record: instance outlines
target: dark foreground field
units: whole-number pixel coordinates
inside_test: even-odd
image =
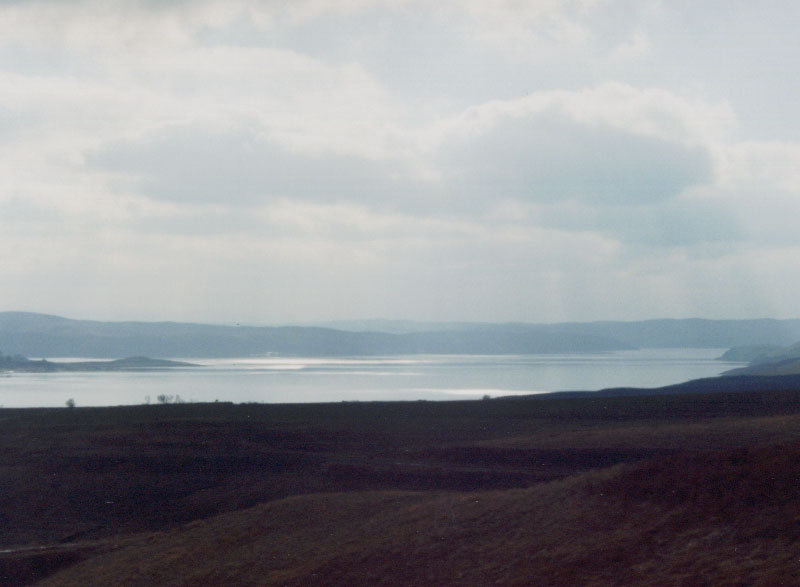
[[[0,410],[0,584],[93,585],[711,585],[791,585],[800,583],[800,390],[622,397],[547,397],[485,401],[284,405],[187,404],[109,408]]]

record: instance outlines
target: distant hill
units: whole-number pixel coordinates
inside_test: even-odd
[[[787,369],[785,373],[766,371],[762,374],[750,372],[746,368],[732,370],[720,376],[696,379],[676,384],[652,388],[639,388],[629,387],[607,388],[595,391],[562,391],[545,394],[536,394],[528,396],[511,396],[495,398],[499,400],[527,398],[537,400],[543,397],[624,397],[702,394],[730,394],[795,390],[800,389],[800,372]]]
[[[775,345],[762,344],[760,345],[751,345],[731,348],[720,356],[720,360],[742,362],[769,362],[770,358],[783,353],[786,347]]]
[[[800,376],[800,357],[795,357],[774,362],[762,363],[758,363],[745,367],[725,371],[722,376],[742,376],[746,375],[750,376],[769,377],[775,376],[794,375]]]
[[[722,355],[721,359],[728,360],[746,361],[750,363],[748,366],[730,370],[722,374],[726,376],[737,375],[754,375],[763,376],[800,374],[800,342],[789,346],[759,345],[732,348]]]
[[[329,356],[427,354],[519,354],[597,352],[642,348],[694,347],[726,348],[748,344],[788,344],[800,338],[800,320],[653,320],[638,322],[603,322],[547,324],[419,323],[390,321],[341,323],[341,329],[318,326],[231,326],[169,322],[108,322],[70,319],[56,316],[21,312],[0,312],[0,352],[31,357],[87,357],[110,358],[133,356],[169,357],[230,357],[275,355],[292,356]],[[369,327],[384,327],[392,332],[375,330]],[[344,329],[348,324],[357,330]]]
[[[794,319],[787,320],[767,319],[737,320],[677,319],[659,319],[633,322],[601,322],[556,324],[549,327],[564,332],[582,332],[599,336],[609,336],[626,344],[640,348],[668,348],[672,347],[717,348],[728,348],[738,346],[761,344],[774,345],[788,345],[800,339],[800,320]]]
[[[800,343],[796,343],[789,346],[763,345],[757,345],[732,348],[722,355],[721,359],[725,360],[742,361],[746,361],[754,364],[774,363],[796,358],[800,358]]]
[[[612,339],[633,348],[724,348],[749,346],[758,344],[778,348],[800,340],[800,319],[709,320],[705,319],[659,319],[640,321],[609,321],[553,323],[547,324],[456,322],[419,322],[408,320],[387,320],[375,319],[326,322],[318,325],[354,332],[390,332],[399,334],[441,332],[481,332],[504,331],[574,334]],[[744,360],[731,358],[726,360]]]
[[[380,332],[355,332],[318,327],[283,326],[277,327],[229,326],[165,322],[106,322],[68,319],[56,316],[28,313],[0,312],[0,352],[31,357],[87,357],[110,358],[130,356],[183,357],[230,357],[275,355],[292,356],[332,356],[422,354],[505,354],[595,352],[619,350],[632,347],[615,339],[591,333],[550,331],[534,327],[505,326],[501,325],[473,330],[399,334]]]
[[[438,322],[407,320],[375,319],[365,319],[361,320],[338,320],[311,324],[308,326],[314,326],[354,332],[380,332],[396,334],[402,334],[428,332],[441,332],[475,330],[487,326],[487,323],[473,322]]]

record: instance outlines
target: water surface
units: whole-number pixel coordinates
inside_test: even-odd
[[[198,363],[203,367],[146,372],[16,373],[0,375],[0,405],[7,407],[63,406],[72,397],[78,406],[91,406],[156,403],[159,395],[178,396],[185,401],[280,402],[308,402],[475,399],[486,395],[493,396],[539,393],[566,390],[594,390],[615,386],[655,387],[718,374],[741,364],[715,360],[726,349],[646,349],[590,354],[507,355],[501,356],[467,355],[417,355],[384,357],[300,358],[272,357],[229,359],[178,359]]]

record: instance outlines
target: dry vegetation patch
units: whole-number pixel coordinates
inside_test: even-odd
[[[44,585],[168,584],[173,585],[421,585],[529,585],[710,584],[787,585],[796,580],[800,547],[797,529],[800,512],[796,483],[800,468],[800,447],[794,445],[749,452],[733,451],[722,454],[679,456],[583,474],[526,489],[472,493],[362,492],[295,497],[187,525],[109,554],[101,555],[51,577]]]
[[[198,404],[62,410],[0,410],[0,478],[5,492],[0,498],[0,546],[54,547],[49,552],[8,555],[0,566],[0,582],[22,584],[69,564],[44,582],[53,585],[326,585],[559,585],[794,584],[798,563],[800,391],[620,398],[568,397],[466,402],[348,403],[317,405],[268,405]]]
[[[623,422],[611,424],[603,423],[587,426],[559,429],[546,429],[532,434],[475,442],[476,446],[510,449],[539,449],[575,450],[603,448],[609,450],[647,449],[654,451],[716,450],[750,446],[761,446],[789,442],[800,438],[800,414],[751,417],[721,417],[697,419]]]

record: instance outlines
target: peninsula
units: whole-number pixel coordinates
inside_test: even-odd
[[[116,371],[139,371],[168,369],[180,367],[194,367],[199,366],[192,363],[144,357],[130,357],[116,360],[96,361],[78,361],[62,362],[48,361],[47,359],[35,360],[19,355],[9,356],[0,354],[0,371],[7,372],[32,372],[36,373],[57,372]]]

